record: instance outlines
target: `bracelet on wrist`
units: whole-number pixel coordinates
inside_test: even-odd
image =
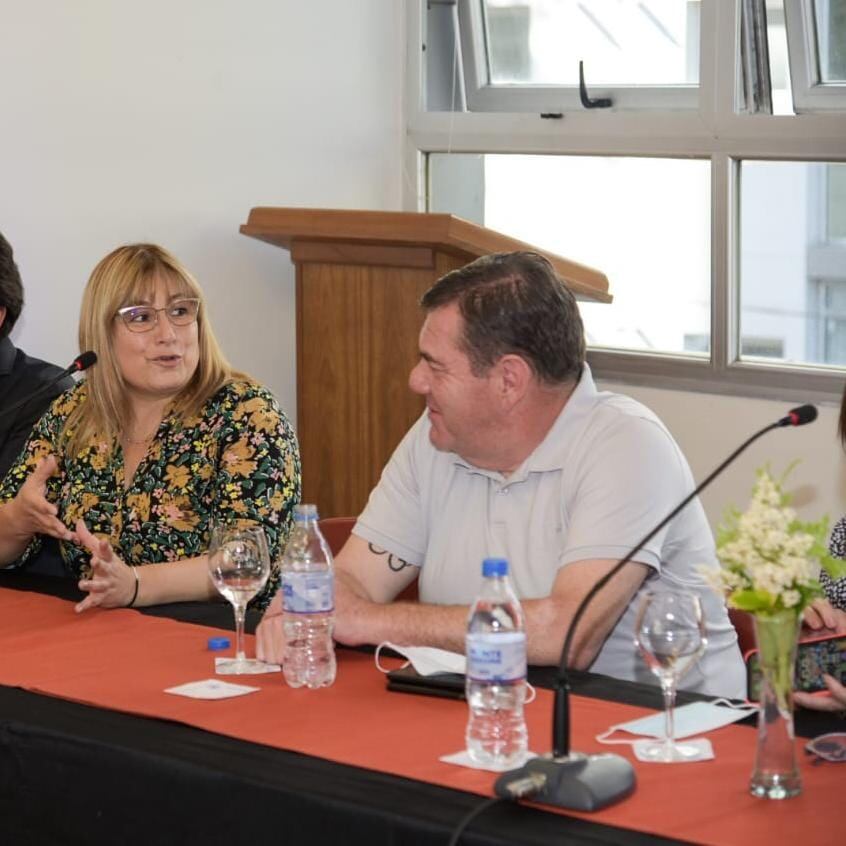
[[[135,578],[135,582],[134,591],[131,599],[126,607],[131,609],[134,605],[137,599],[139,590],[140,583],[140,579],[137,566],[131,566],[130,570],[131,569]]]

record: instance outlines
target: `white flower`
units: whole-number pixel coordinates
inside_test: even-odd
[[[702,569],[702,574],[712,586],[728,594],[751,590],[760,595],[760,609],[797,608],[817,585],[821,562],[811,554],[817,540],[797,518],[795,510],[789,506],[780,486],[767,471],[760,471],[748,509],[742,514],[733,513],[728,520],[728,539],[721,540],[718,550],[720,569],[718,577]],[[748,604],[754,597],[744,597],[744,604]]]

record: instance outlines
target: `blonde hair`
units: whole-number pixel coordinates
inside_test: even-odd
[[[130,410],[125,381],[114,354],[113,339],[119,309],[151,298],[157,280],[163,280],[171,293],[199,299],[198,326],[199,358],[197,367],[190,381],[174,399],[174,410],[184,418],[197,414],[205,402],[225,384],[246,376],[233,370],[221,351],[206,316],[202,290],[190,272],[169,252],[154,244],[133,244],[117,248],[100,261],[92,272],[83,295],[79,327],[80,351],[93,350],[97,355],[97,364],[86,374],[87,398],[71,412],[65,424],[66,454],[75,457],[95,435],[113,446],[120,434],[129,427]]]

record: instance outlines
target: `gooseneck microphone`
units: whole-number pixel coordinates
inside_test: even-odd
[[[585,596],[574,613],[564,640],[554,691],[553,746],[551,755],[533,759],[522,767],[502,775],[495,784],[495,793],[504,798],[531,797],[533,801],[570,809],[588,811],[597,810],[624,798],[634,791],[635,783],[634,770],[627,759],[612,754],[588,755],[570,752],[570,718],[569,705],[570,685],[567,671],[572,644],[577,627],[592,600],[637,553],[755,441],[773,429],[789,426],[802,426],[817,419],[817,407],[807,404],[790,410],[786,416],[756,432],[736,449],[598,581]]]
[[[86,370],[96,363],[97,359],[96,353],[92,351],[85,351],[75,358],[68,367],[63,370],[51,380],[16,403],[0,410],[0,418],[22,407],[48,391],[60,381],[70,375]]]

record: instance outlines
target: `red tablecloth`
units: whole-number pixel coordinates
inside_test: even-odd
[[[437,757],[462,749],[467,706],[460,701],[386,692],[384,678],[368,655],[342,651],[337,680],[331,688],[316,691],[288,689],[280,674],[233,679],[262,688],[258,693],[220,701],[198,701],[164,693],[165,688],[213,676],[213,658],[205,646],[214,630],[125,610],[88,612],[78,617],[69,602],[37,594],[0,588],[0,683],[109,709],[169,719],[233,737],[489,796],[495,776],[441,763]],[[815,766],[803,761],[804,795],[780,803],[754,799],[747,792],[756,732],[740,726],[729,726],[710,734],[717,758],[713,761],[678,765],[643,764],[632,758],[639,782],[635,794],[622,803],[585,817],[605,823],[700,843],[745,846],[801,843],[805,846],[844,842],[836,808],[846,785],[846,768],[830,763]],[[608,751],[593,738],[611,725],[645,714],[644,709],[576,696],[572,704],[573,747],[585,752]],[[537,751],[547,750],[550,736],[551,694],[541,689],[535,702],[526,707],[531,745]],[[631,757],[627,746],[614,749]]]

